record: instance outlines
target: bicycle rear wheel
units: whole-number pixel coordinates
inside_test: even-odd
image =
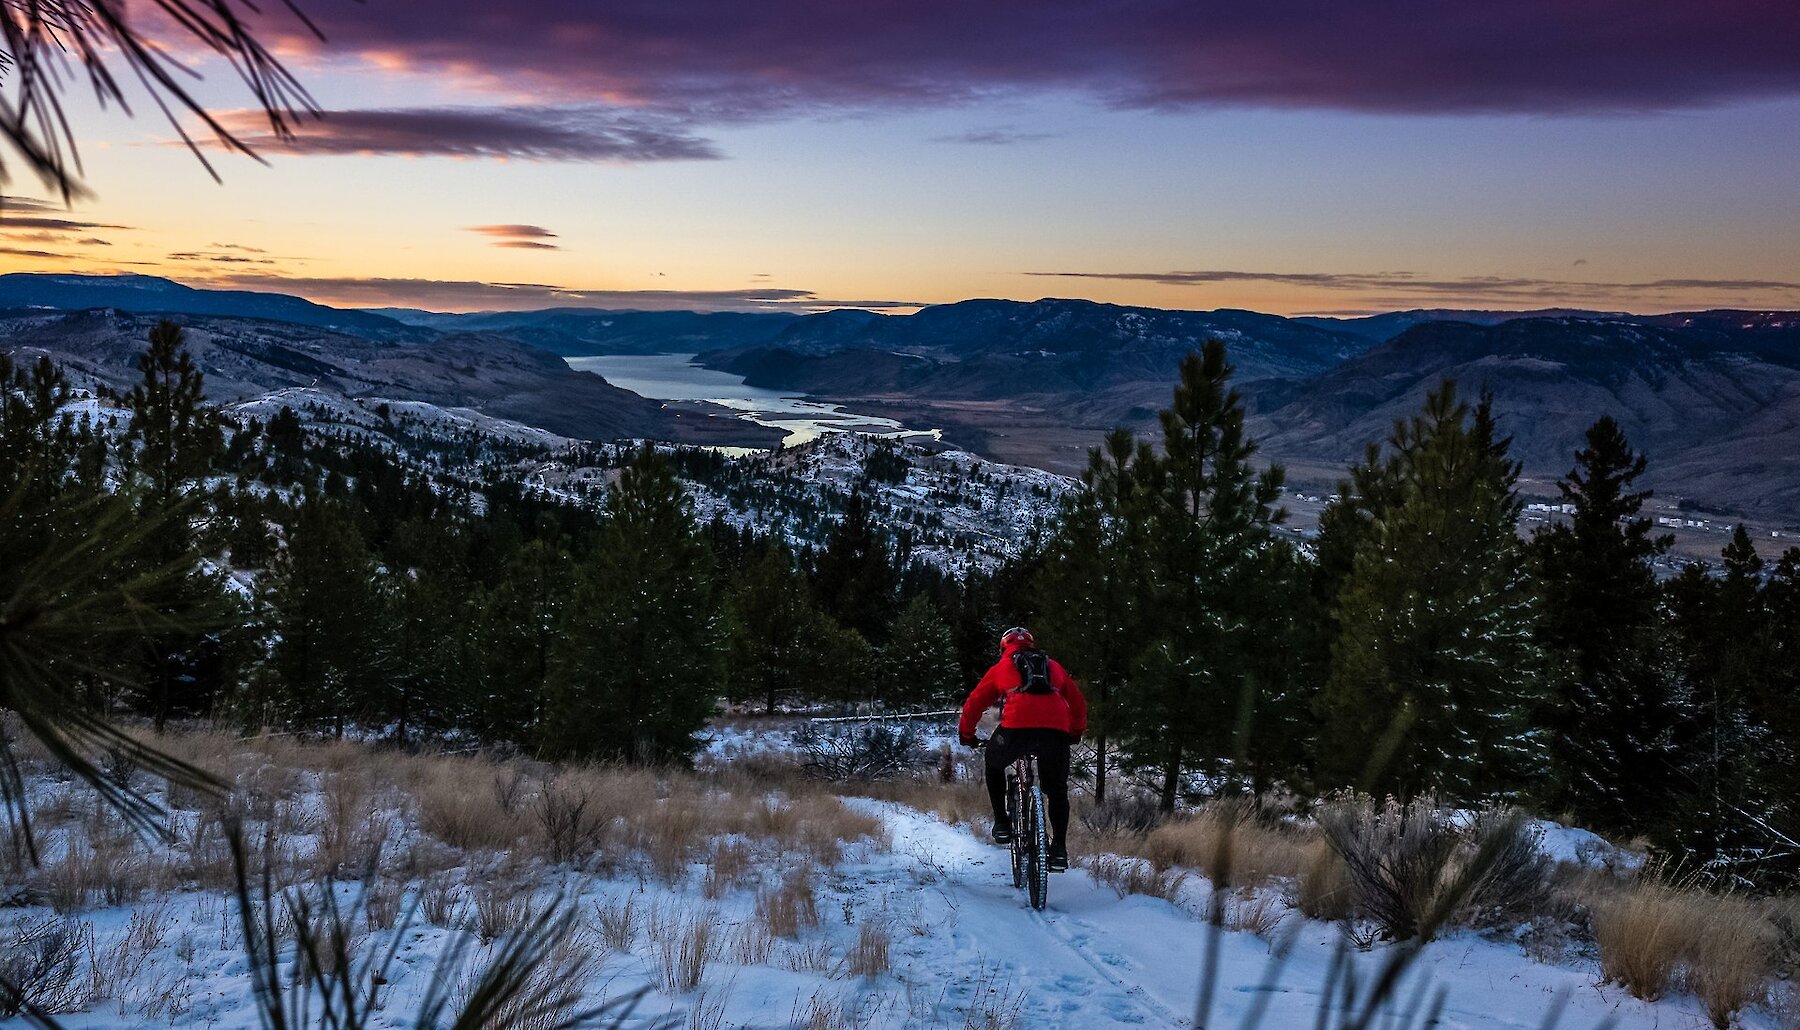
[[[1008,818],[1014,832],[1009,847],[1011,857],[1014,889],[1022,888],[1026,885],[1025,842],[1024,825],[1026,820],[1025,807],[1022,803],[1025,792],[1025,786],[1021,779],[1009,772],[1007,800]]]
[[[1027,876],[1030,904],[1033,909],[1040,910],[1046,908],[1048,893],[1048,830],[1046,822],[1046,807],[1042,790],[1034,783],[1030,789],[1029,813],[1030,835],[1029,852],[1027,862]]]

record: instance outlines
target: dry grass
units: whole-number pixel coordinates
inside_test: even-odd
[[[420,828],[449,846],[462,851],[483,850],[499,851],[512,847],[527,829],[516,811],[509,810],[500,792],[493,788],[497,780],[492,764],[484,761],[441,760],[437,776],[421,778],[410,791],[417,804]]]
[[[752,919],[739,924],[733,930],[728,951],[731,961],[739,965],[767,965],[773,950],[774,940],[764,922]]]
[[[1148,860],[1113,854],[1099,854],[1085,857],[1081,862],[1097,882],[1111,888],[1122,897],[1133,895],[1144,895],[1159,898],[1171,902],[1177,902],[1189,873],[1183,870],[1159,869]]]
[[[1771,904],[1739,897],[1711,895],[1691,888],[1646,882],[1615,890],[1593,901],[1593,924],[1604,978],[1644,1000],[1655,1001],[1673,987],[1683,987],[1699,997],[1715,1027],[1728,1027],[1735,1012],[1767,1000],[1780,949],[1776,909]]]
[[[488,882],[474,888],[473,926],[485,942],[515,933],[529,923],[533,914],[530,897],[513,882]]]
[[[717,900],[730,890],[744,882],[754,867],[754,854],[749,846],[741,842],[727,839],[715,841],[706,861],[707,871],[702,884],[702,895],[710,900]]]
[[[635,945],[639,929],[640,919],[636,896],[628,896],[622,900],[617,899],[595,903],[595,923],[606,946],[615,952],[630,952]]]
[[[872,922],[865,922],[860,926],[858,940],[845,957],[846,970],[851,977],[871,978],[885,975],[890,969],[891,934],[886,927]]]
[[[671,994],[689,993],[699,988],[704,980],[708,964],[717,957],[719,920],[716,914],[710,911],[697,911],[677,920],[674,932],[665,935],[658,946],[662,987]]]
[[[802,928],[817,926],[820,920],[810,872],[806,867],[801,867],[788,875],[780,886],[759,892],[756,901],[756,915],[772,936],[787,938],[796,938]]]
[[[450,928],[460,925],[466,904],[462,890],[450,876],[440,873],[428,877],[419,888],[419,910],[429,925]]]
[[[1147,834],[1138,853],[1160,871],[1179,866],[1198,870],[1212,880],[1233,885],[1262,885],[1279,878],[1296,878],[1304,869],[1304,850],[1308,841],[1292,830],[1272,828],[1257,821],[1251,805],[1220,801],[1192,815],[1166,821]]]
[[[1301,867],[1288,896],[1288,904],[1307,918],[1331,922],[1347,920],[1355,915],[1355,894],[1349,871],[1342,859],[1324,840],[1315,840],[1306,847],[1301,857]]]

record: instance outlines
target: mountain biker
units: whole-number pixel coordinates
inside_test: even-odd
[[[1062,666],[1037,649],[1033,635],[1025,627],[1014,627],[1001,635],[1001,658],[987,671],[963,705],[958,733],[964,746],[977,746],[976,725],[985,711],[997,703],[1001,705],[1001,722],[988,741],[985,760],[986,783],[994,814],[993,841],[1004,845],[1011,842],[1013,829],[1006,814],[1006,769],[1024,754],[1035,753],[1053,834],[1048,861],[1051,871],[1067,869],[1066,833],[1069,818],[1068,779],[1071,745],[1079,740],[1087,725],[1087,705],[1078,685]]]

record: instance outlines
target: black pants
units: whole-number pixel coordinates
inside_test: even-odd
[[[1028,753],[1036,753],[1039,780],[1046,799],[1054,846],[1064,846],[1069,818],[1068,782],[1070,759],[1071,737],[1066,732],[1042,728],[1004,729],[994,731],[986,749],[986,784],[997,822],[1006,820],[1006,772],[1014,761]]]

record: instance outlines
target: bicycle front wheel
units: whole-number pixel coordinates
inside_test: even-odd
[[[1027,876],[1030,904],[1033,909],[1042,910],[1047,906],[1048,886],[1048,829],[1046,819],[1046,806],[1042,790],[1033,785],[1030,791],[1028,822],[1029,826],[1029,852],[1027,860]]]

